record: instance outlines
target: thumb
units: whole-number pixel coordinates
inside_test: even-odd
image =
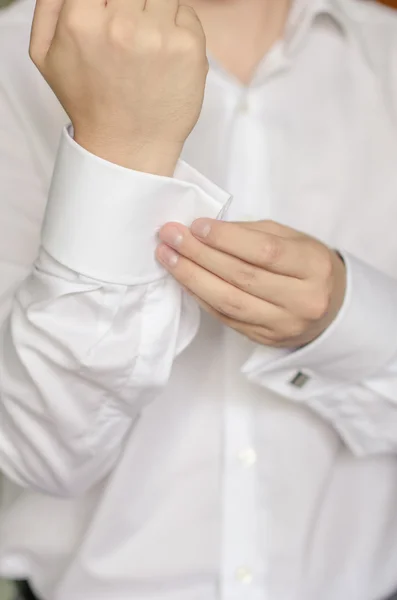
[[[30,56],[32,60],[39,69],[42,66],[50,48],[54,37],[60,13],[64,4],[65,0],[36,0],[30,43]]]

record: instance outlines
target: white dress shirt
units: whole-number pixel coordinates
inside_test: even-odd
[[[63,128],[67,121],[61,107],[26,56],[33,0],[22,0],[0,14],[0,465],[4,475],[0,524],[0,576],[29,578],[43,600],[380,600],[397,588],[397,15],[363,0],[295,0],[284,38],[262,62],[248,90],[212,62],[202,116],[187,144],[173,180],[134,172],[103,161],[80,148]],[[174,219],[189,225],[198,216],[253,220],[273,219],[317,237],[343,253],[349,273],[346,300],[338,318],[318,340],[295,353],[252,344],[202,312],[154,259],[158,227]]]

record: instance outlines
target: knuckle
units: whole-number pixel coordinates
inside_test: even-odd
[[[207,60],[202,41],[199,36],[192,31],[188,30],[180,30],[177,35],[173,36],[172,41],[172,48],[173,52],[177,53],[189,58],[189,60]]]
[[[232,318],[240,321],[245,312],[245,307],[243,303],[240,298],[231,296],[229,297],[226,296],[222,297],[215,307],[216,310],[227,317]]]
[[[306,317],[311,320],[319,320],[323,318],[327,313],[329,308],[330,298],[330,294],[328,290],[322,289],[310,295],[310,300],[307,304],[307,313]]]
[[[306,322],[302,319],[296,319],[292,324],[291,322],[289,329],[291,339],[292,338],[298,338],[302,336],[306,331],[307,327]]]
[[[266,331],[261,334],[261,339],[256,340],[257,342],[270,347],[277,348],[287,347],[286,341],[286,337],[279,332],[275,331]]]
[[[110,42],[113,46],[120,48],[124,48],[131,47],[133,36],[134,35],[133,26],[132,22],[128,19],[122,19],[117,15],[109,20],[108,25],[108,34]]]
[[[280,330],[281,335],[278,341],[289,339],[293,339],[298,338],[302,336],[306,329],[306,322],[302,319],[296,318],[292,318],[287,320],[281,325]]]
[[[236,286],[245,289],[249,289],[253,287],[257,280],[258,276],[257,269],[253,266],[246,264],[239,267],[236,272],[231,275],[231,283]]]
[[[253,326],[255,327],[249,327],[247,330],[248,337],[253,341],[259,344],[264,345],[269,344],[269,342],[273,343],[273,339],[269,336],[273,333],[268,331],[261,327]]]
[[[284,335],[281,331],[276,328],[277,329],[274,329],[264,330],[262,335],[264,339],[269,340],[272,344],[276,344],[283,340],[284,339]]]
[[[272,237],[268,236],[261,243],[259,249],[259,257],[261,261],[264,260],[267,264],[272,265],[277,263],[280,257],[281,253],[281,245],[279,241],[276,237]]]

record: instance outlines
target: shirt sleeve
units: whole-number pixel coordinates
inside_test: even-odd
[[[277,351],[271,352],[265,348],[257,347],[243,367],[243,371],[249,379],[293,401],[307,406],[331,424],[355,454],[360,456],[382,453],[397,453],[397,281],[348,254],[344,254],[348,280],[346,297],[342,309],[333,324],[314,342],[294,352]]]
[[[112,469],[141,410],[168,381],[174,358],[195,336],[199,323],[199,311],[178,285],[154,260],[158,229],[165,221],[176,220],[188,225],[199,216],[218,217],[230,197],[186,164],[180,163],[173,179],[135,172],[101,160],[82,149],[64,131],[50,191],[41,236],[37,234],[39,250],[37,260],[24,246],[24,226],[31,236],[38,218],[30,209],[33,194],[41,198],[43,191],[27,154],[22,165],[24,139],[20,139],[14,153],[8,148],[15,136],[15,129],[7,125],[0,138],[0,180],[2,203],[0,242],[0,279],[2,283],[0,302],[0,469],[19,485],[55,495],[68,496],[83,493]],[[16,265],[20,247],[24,249],[22,265]]]

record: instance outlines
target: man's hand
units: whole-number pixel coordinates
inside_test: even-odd
[[[343,303],[346,285],[345,265],[339,256],[317,240],[281,225],[267,221],[248,223],[229,223],[206,219],[198,219],[190,229],[176,223],[169,223],[162,228],[159,234],[161,242],[157,251],[157,258],[186,290],[193,295],[204,309],[227,325],[256,342],[266,345],[293,349],[309,343],[319,336],[334,320]]]
[[[208,67],[205,37],[201,24],[193,9],[180,5],[179,0],[37,0],[31,40],[30,56],[56,94],[73,124],[76,142],[95,154],[123,166],[165,175],[172,175],[184,143],[198,119],[201,110]]]

